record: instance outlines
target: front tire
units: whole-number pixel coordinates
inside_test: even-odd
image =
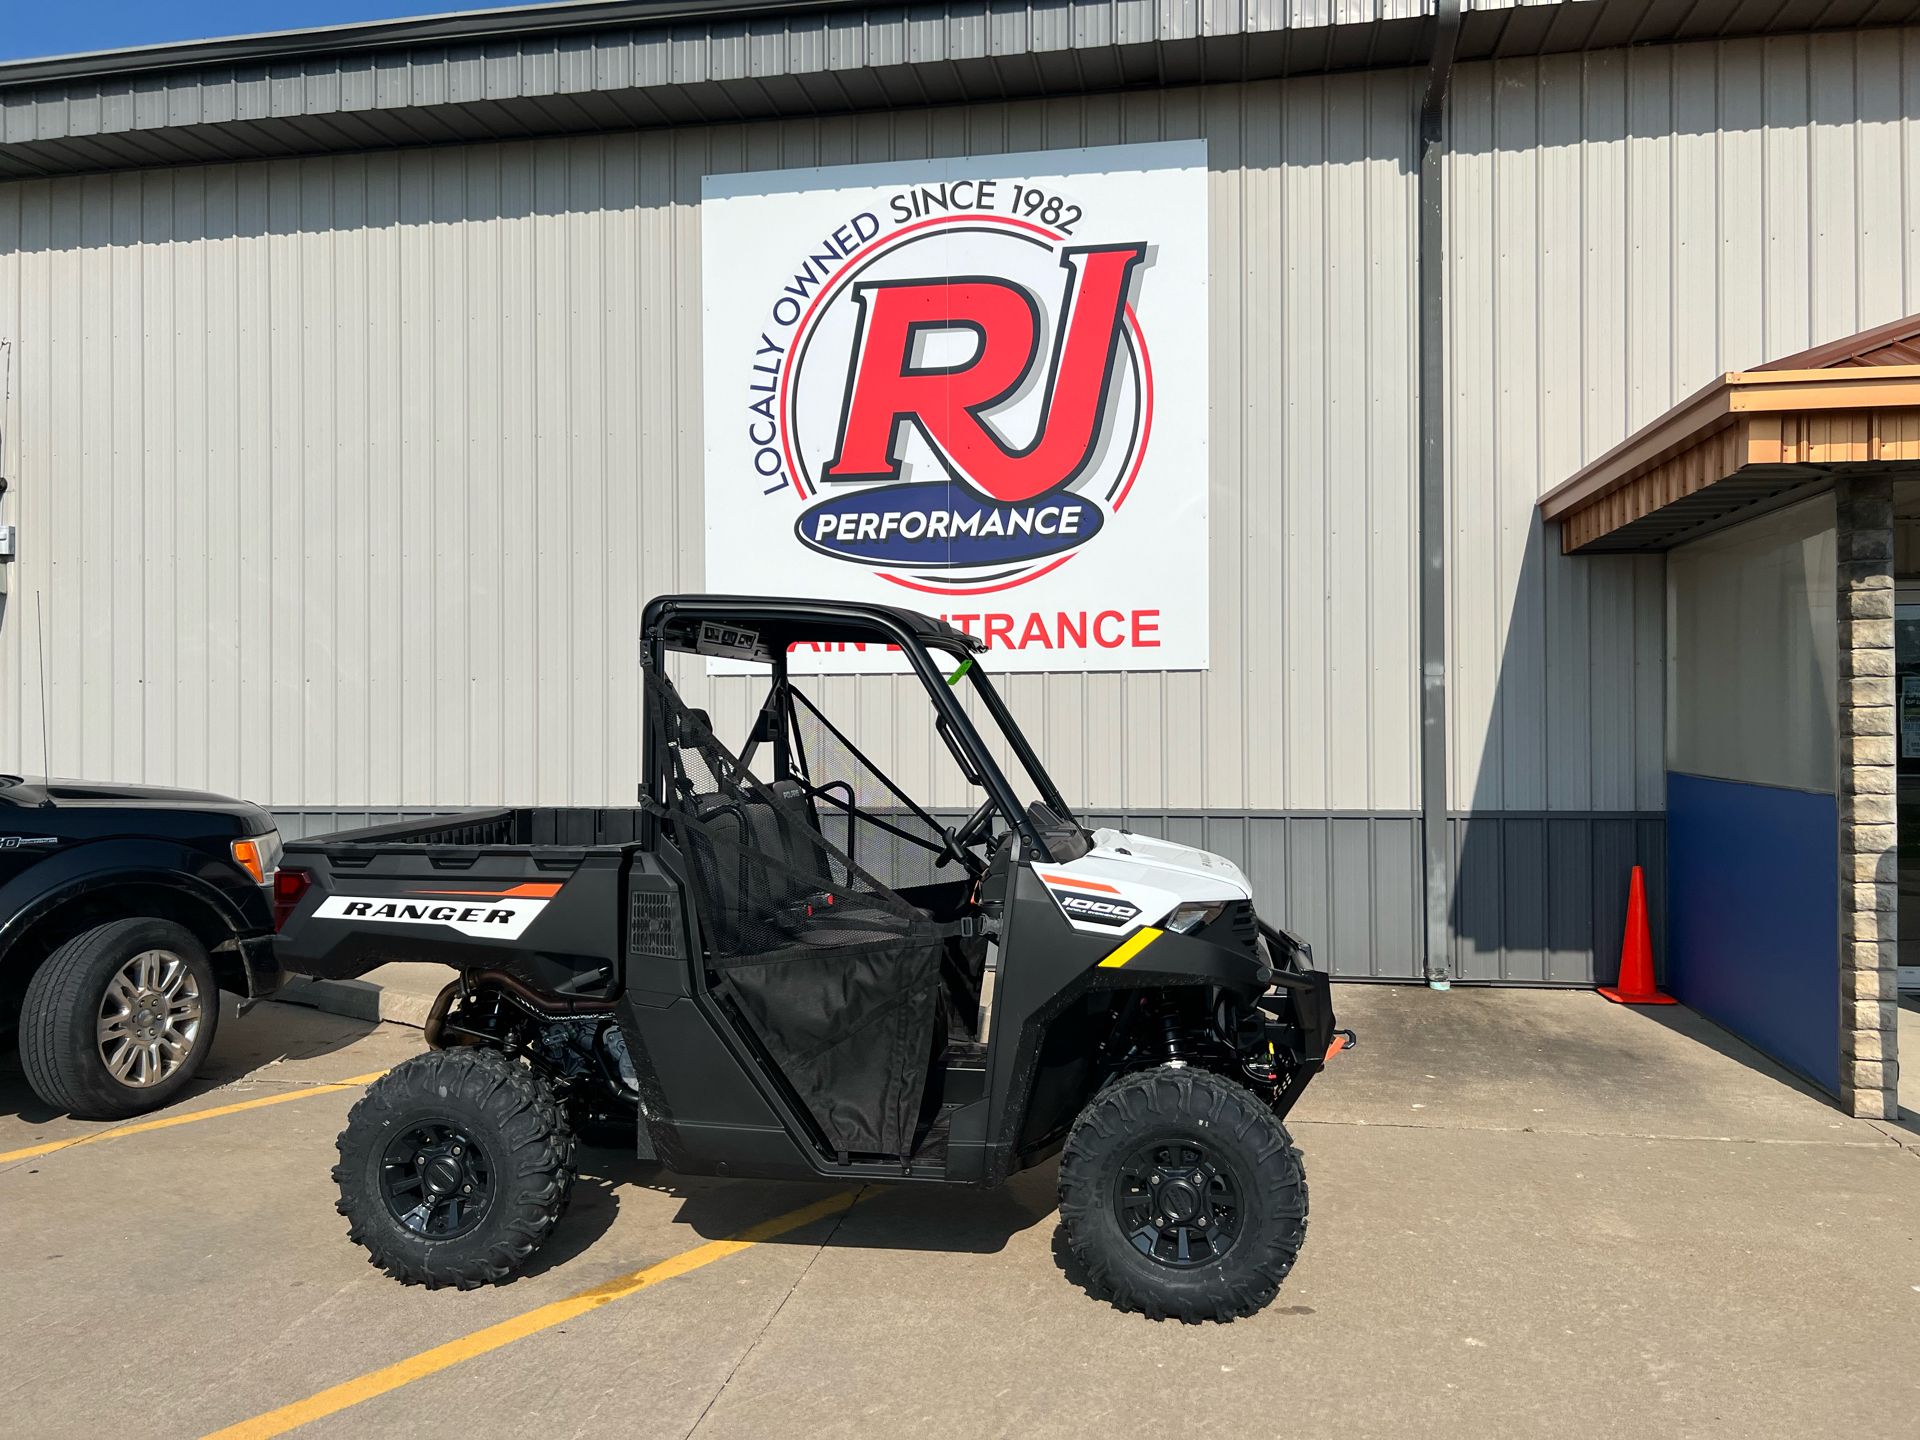
[[[1077,1119],[1064,1148],[1060,1173],[1060,1210],[1068,1244],[1086,1271],[1090,1286],[1124,1310],[1193,1323],[1249,1316],[1270,1302],[1297,1259],[1306,1229],[1307,1191],[1301,1158],[1283,1124],[1248,1090],[1208,1071],[1168,1066],[1132,1075],[1103,1089]]]
[[[23,1067],[32,1090],[48,1104],[83,1119],[116,1120],[159,1108],[176,1098],[199,1071],[213,1043],[219,1016],[219,992],[211,960],[197,937],[176,923],[152,918],[134,918],[103,924],[64,943],[34,973],[22,1002],[20,1044]]]
[[[366,1249],[373,1264],[404,1283],[464,1289],[505,1281],[521,1268],[547,1238],[565,1207],[574,1177],[574,1135],[550,1089],[533,1071],[497,1051],[463,1047],[414,1056],[374,1083],[350,1113],[332,1176],[339,1188],[338,1211],[349,1220],[349,1238]]]

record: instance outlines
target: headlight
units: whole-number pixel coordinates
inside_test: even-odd
[[[1226,907],[1224,901],[1204,904],[1190,903],[1177,906],[1162,927],[1177,933],[1186,934],[1218,918]]]
[[[257,884],[270,884],[283,852],[283,845],[277,829],[261,835],[231,842],[230,850],[233,861],[249,874]]]

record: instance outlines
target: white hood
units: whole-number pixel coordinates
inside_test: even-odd
[[[1225,902],[1252,898],[1249,880],[1238,866],[1218,854],[1148,836],[1106,828],[1093,831],[1093,848],[1085,855],[1069,863],[1036,865],[1036,874],[1047,883],[1076,929],[1123,935],[1141,926],[1161,924],[1180,904]],[[1092,907],[1103,901],[1135,914],[1092,919]]]
[[[1202,901],[1252,899],[1251,885],[1243,871],[1231,861],[1211,852],[1149,836],[1103,828],[1093,832],[1094,849],[1078,863],[1097,862],[1103,867],[1117,867],[1112,873],[1137,879],[1174,892],[1181,901]]]

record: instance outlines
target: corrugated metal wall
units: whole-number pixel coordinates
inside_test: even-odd
[[[215,787],[288,809],[623,801],[638,775],[637,624],[645,596],[700,585],[699,178],[705,172],[1207,136],[1211,155],[1214,669],[1202,674],[1024,678],[1010,685],[1072,797],[1099,808],[1406,811],[1414,804],[1411,76],[1394,73],[1233,87],[23,182],[0,186],[0,332],[19,339],[10,423],[23,554],[0,626],[0,763],[40,769],[33,594],[44,593],[56,770]],[[745,721],[746,686],[729,681],[715,719]],[[858,701],[867,724],[889,723],[885,683]],[[852,705],[853,681],[830,681],[828,704]]]
[[[1008,685],[1074,800],[1241,855],[1342,974],[1414,974],[1417,936],[1412,125],[1419,77],[1383,74],[102,176],[0,185],[0,332],[18,341],[8,426],[23,552],[0,611],[0,767],[40,769],[35,592],[45,598],[56,770],[214,786],[302,815],[503,802],[617,803],[632,793],[639,748],[635,630],[647,594],[700,584],[699,181],[705,172],[1207,136],[1211,155],[1214,668],[1207,674],[1021,678]],[[1594,947],[1606,975],[1626,863],[1660,864],[1664,586],[1659,558],[1562,559],[1533,516],[1537,495],[1714,375],[1918,309],[1920,32],[1877,32],[1470,64],[1456,78],[1449,185],[1450,626],[1455,963],[1468,978],[1575,982]],[[951,805],[903,690],[836,679],[823,699],[893,738],[908,783]],[[745,724],[747,688],[729,681],[707,698],[723,727]]]
[[[1460,810],[1657,810],[1662,808],[1664,584],[1660,557],[1563,558],[1534,515],[1539,495],[1716,376],[1920,310],[1920,31],[1878,31],[1624,50],[1464,66],[1456,75],[1449,164],[1450,682],[1453,804]]]

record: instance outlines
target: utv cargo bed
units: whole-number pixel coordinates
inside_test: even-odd
[[[436,962],[467,971],[477,966],[499,970],[534,987],[583,998],[606,994],[617,978],[615,958],[624,952],[620,884],[638,844],[644,813],[637,808],[515,807],[407,821],[305,839],[288,845],[276,891],[276,914],[283,920],[314,889],[325,897],[317,914],[349,923],[282,928],[280,958],[294,972],[333,979],[353,978],[392,961]],[[640,875],[631,904],[637,909],[651,893]]]

